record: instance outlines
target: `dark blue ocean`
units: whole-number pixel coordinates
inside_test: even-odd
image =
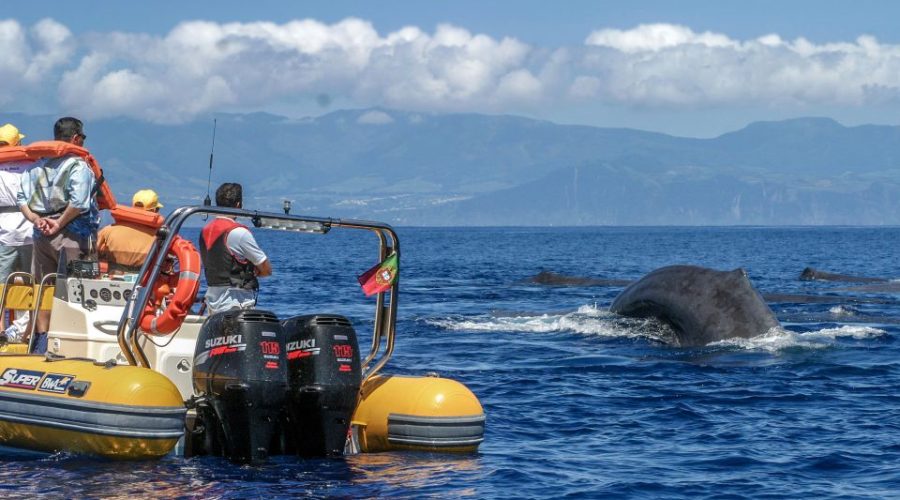
[[[487,415],[486,439],[476,454],[383,453],[328,460],[276,459],[261,467],[236,466],[217,458],[166,458],[158,462],[116,463],[62,454],[40,458],[2,457],[0,497],[104,498],[459,497],[482,498],[630,497],[639,498],[880,498],[900,496],[900,287],[799,281],[804,266],[858,276],[899,278],[900,228],[400,228],[401,275],[397,347],[386,373],[417,374],[433,371],[465,383],[480,398]],[[700,348],[676,348],[663,342],[659,323],[618,318],[607,311],[622,286],[542,286],[526,282],[542,270],[578,277],[633,280],[656,268],[673,264],[693,264],[724,270],[743,267],[760,293],[800,295],[825,298],[769,303],[784,327],[759,338],[721,342]],[[354,278],[377,261],[377,239],[369,233],[337,230],[325,236],[258,232],[258,240],[271,256],[276,275],[264,282],[259,305],[284,317],[301,313],[337,312],[353,319],[364,351],[368,349],[374,300],[363,296]]]

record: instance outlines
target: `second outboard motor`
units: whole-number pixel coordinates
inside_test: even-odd
[[[195,349],[193,376],[193,384],[196,392],[201,395],[198,413],[206,433],[205,446],[207,453],[221,455],[236,463],[255,463],[265,460],[286,398],[287,374],[282,326],[275,314],[259,310],[236,310],[214,314],[207,319],[201,328]]]
[[[294,317],[283,321],[289,377],[288,421],[285,426],[285,437],[289,444],[293,444],[298,454],[304,456],[336,456],[342,454],[361,383],[361,365],[356,334],[349,321],[344,316],[330,315],[308,315]]]

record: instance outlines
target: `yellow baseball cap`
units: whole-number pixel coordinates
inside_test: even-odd
[[[147,189],[136,191],[133,197],[133,207],[142,208],[146,210],[152,210],[164,207],[159,203],[157,194],[154,190]]]
[[[5,142],[11,146],[15,146],[19,145],[22,139],[25,138],[25,135],[19,133],[19,129],[8,123],[0,127],[0,142]]]

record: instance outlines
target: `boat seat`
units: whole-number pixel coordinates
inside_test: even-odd
[[[28,342],[22,342],[20,343],[9,343],[0,345],[0,354],[28,354]]]
[[[35,296],[39,293],[39,285],[17,284],[12,285],[0,285],[0,294],[5,294],[4,312],[7,310],[33,310],[35,305],[34,300]],[[50,286],[44,288],[42,299],[39,306],[40,310],[50,310],[52,306],[52,300],[54,293],[55,287]]]

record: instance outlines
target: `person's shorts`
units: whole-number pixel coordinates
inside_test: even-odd
[[[35,277],[36,283],[40,283],[45,275],[59,272],[58,268],[61,251],[66,255],[66,263],[74,260],[91,258],[91,238],[78,238],[64,230],[52,237],[34,237],[34,244],[32,266],[32,273]]]
[[[32,264],[32,245],[13,246],[0,246],[0,280],[5,280],[8,275],[13,272],[30,272]]]
[[[210,287],[207,291],[204,299],[207,306],[207,313],[211,315],[215,313],[235,309],[249,309],[255,307],[257,300],[257,291],[226,287]]]

